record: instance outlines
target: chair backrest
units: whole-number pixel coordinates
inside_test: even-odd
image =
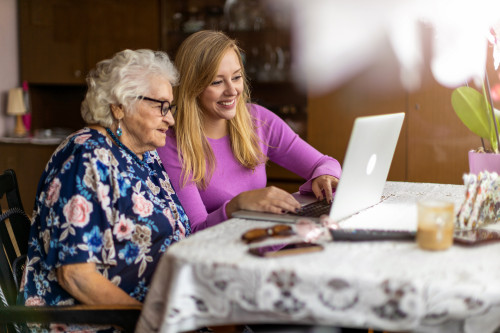
[[[14,305],[17,299],[19,275],[22,274],[28,249],[28,243],[30,228],[30,219],[25,213],[20,197],[16,175],[13,170],[9,169],[0,175],[0,199],[6,197],[7,207],[0,207],[1,213],[0,220],[0,302],[3,306]]]

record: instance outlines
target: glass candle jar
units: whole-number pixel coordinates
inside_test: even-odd
[[[454,205],[452,202],[437,200],[426,200],[417,202],[418,218],[417,243],[420,248],[428,250],[444,250],[449,248],[453,243],[454,219]]]

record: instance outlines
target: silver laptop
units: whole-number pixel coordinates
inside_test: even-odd
[[[340,221],[360,211],[380,202],[383,190],[388,174],[404,118],[404,113],[360,117],[356,117],[344,160],[342,174],[334,196],[333,203],[329,209],[329,216],[334,221]],[[294,222],[301,218],[307,217],[318,221],[318,217],[299,216],[295,214],[278,214],[241,210],[233,213],[233,217],[278,222]],[[317,200],[314,196],[302,195],[297,192],[292,195],[303,205],[309,204]]]

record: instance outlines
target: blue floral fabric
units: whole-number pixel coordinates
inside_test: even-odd
[[[24,291],[19,295],[25,305],[68,305],[80,303],[58,285],[55,269],[63,265],[77,263],[94,262],[100,273],[131,296],[140,301],[144,300],[154,271],[161,256],[171,244],[189,235],[191,231],[189,222],[155,150],[145,153],[141,164],[123,149],[115,145],[108,137],[93,129],[85,128],[68,137],[55,151],[46,167],[39,183],[33,215],[27,265],[22,283]]]

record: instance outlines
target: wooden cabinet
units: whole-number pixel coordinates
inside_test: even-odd
[[[100,60],[108,58],[118,51],[128,48],[133,49],[143,48],[160,49],[160,9],[158,0],[88,0],[84,1],[62,0],[19,0],[20,51],[21,71],[21,79],[33,84],[83,84],[87,73]]]
[[[306,94],[297,90],[290,78],[291,52],[289,27],[284,23],[277,23],[256,0],[105,0],[87,0],[83,1],[65,0],[19,0],[21,79],[35,87],[36,98],[39,103],[33,106],[34,118],[38,119],[34,124],[35,129],[39,126],[46,126],[45,118],[60,120],[65,118],[59,116],[69,111],[52,102],[61,98],[61,91],[69,91],[72,98],[78,94],[75,101],[80,102],[85,88],[85,77],[98,61],[110,57],[115,53],[126,48],[132,49],[145,48],[165,50],[173,59],[180,43],[193,32],[202,29],[212,29],[223,30],[238,41],[244,52],[245,66],[250,79],[253,101],[270,109],[284,118],[302,137],[306,138],[306,117],[307,99]],[[229,16],[228,4],[232,4],[236,14]],[[66,122],[71,129],[75,122],[73,117]],[[83,88],[66,88],[70,86]]]
[[[85,77],[90,69],[95,67],[97,62],[110,57],[115,53],[126,48],[133,49],[145,48],[160,49],[160,0],[87,0],[83,1],[65,0],[18,0],[19,12],[19,35],[21,80],[28,82],[30,88],[32,113],[32,129],[61,127],[76,130],[84,125],[80,115],[80,105],[86,91]],[[31,215],[38,182],[44,168],[56,146],[12,143],[0,143],[0,171],[11,167],[17,174],[23,203],[27,212]]]
[[[263,105],[279,115],[303,138],[307,139],[307,95],[296,89],[290,78],[291,53],[289,28],[285,23],[275,21],[257,0],[95,0],[76,1],[72,0],[18,0],[19,8],[21,80],[29,82],[32,102],[32,131],[41,128],[61,127],[75,130],[84,126],[78,109],[86,91],[85,78],[88,72],[100,60],[111,57],[115,53],[126,48],[133,49],[144,48],[164,50],[173,58],[180,43],[193,32],[202,28],[222,30],[237,40],[244,52],[246,70],[250,79],[253,102]],[[269,169],[269,183],[291,190],[298,188],[303,180],[274,164]],[[17,147],[21,150],[31,149],[27,145]],[[233,6],[234,11],[227,9],[230,2]]]
[[[468,130],[455,113],[451,105],[451,94],[453,90],[442,86],[432,79],[429,72],[429,80],[418,91],[408,94],[408,101],[407,118],[408,116],[406,141],[407,151],[407,181],[463,184],[462,175],[469,172],[468,157],[468,151],[481,145],[480,138]]]
[[[262,105],[276,113],[288,122],[291,127],[303,138],[307,138],[307,98],[306,93],[298,90],[292,81],[290,73],[292,59],[291,48],[291,37],[289,25],[278,20],[270,14],[268,9],[263,2],[255,0],[162,0],[162,47],[170,56],[174,57],[178,48],[184,39],[197,30],[206,29],[222,30],[232,38],[236,39],[243,52],[246,73],[250,81],[252,101]]]
[[[0,156],[3,156],[0,160],[0,170],[13,169],[16,173],[20,190],[22,203],[27,214],[31,216],[33,210],[38,182],[46,165],[57,146],[53,145],[41,145],[13,143],[0,143]]]
[[[374,84],[369,78],[374,77],[367,73],[361,74],[327,94],[319,96],[311,95],[309,99],[308,130],[308,138],[310,143],[321,151],[336,158],[342,163],[354,120],[358,116],[389,113],[405,112],[406,116],[400,136],[388,179],[398,181],[463,184],[462,175],[469,172],[467,152],[481,145],[480,139],[469,131],[460,121],[451,106],[451,89],[442,86],[435,81],[428,69],[423,75],[422,85],[418,90],[409,92],[402,89],[398,83],[390,85],[390,89],[380,90],[380,85]],[[384,74],[397,83],[397,70]],[[387,77],[378,76],[380,81],[386,80]]]
[[[377,114],[402,112],[406,110],[407,98],[404,91],[396,90],[383,93],[375,89],[371,90],[362,84],[366,78],[361,76],[348,82],[330,93],[323,95],[310,94],[308,102],[308,142],[321,152],[335,158],[342,164],[344,159],[353,124],[356,117]],[[408,115],[404,122],[389,175],[389,180],[406,180],[407,166],[406,159],[407,153],[406,140],[408,120]]]
[[[170,56],[175,57],[176,52],[182,41],[196,30],[207,29],[223,30],[232,38],[236,39],[244,53],[245,69],[250,81],[252,101],[266,107],[284,119],[303,139],[307,139],[307,94],[298,90],[292,81],[290,75],[291,51],[289,27],[277,21],[268,15],[267,9],[259,6],[263,4],[253,0],[236,0],[232,1],[220,0],[162,0],[162,48],[167,51]],[[294,193],[305,180],[275,164],[271,163],[267,166],[268,178],[268,185],[274,185]]]
[[[282,117],[305,139],[320,151],[337,159],[342,163],[354,120],[357,116],[401,112],[407,113],[389,175],[390,180],[462,184],[462,174],[468,172],[467,150],[480,146],[481,141],[462,124],[452,109],[450,100],[451,90],[436,83],[428,70],[424,73],[421,87],[415,91],[407,92],[401,88],[396,58],[392,69],[375,65],[325,95],[306,94],[296,89],[289,75],[289,66],[291,62],[290,31],[286,25],[268,16],[266,10],[259,11],[256,0],[88,0],[84,1],[66,0],[19,0],[20,48],[21,79],[28,81],[32,89],[32,129],[54,127],[80,128],[83,124],[79,112],[79,105],[85,93],[85,75],[99,61],[125,48],[135,49],[144,48],[165,50],[173,58],[180,43],[194,31],[201,28],[223,30],[238,40],[245,53],[245,66],[250,78],[253,101],[267,107]],[[271,163],[269,167],[269,183],[281,186],[293,192],[303,180]],[[5,166],[24,166],[25,158],[41,148],[25,145],[7,149],[3,164],[15,155],[17,160]],[[246,10],[239,10],[239,19],[227,14],[228,4],[245,3]],[[490,71],[490,78],[496,78],[496,73]]]

